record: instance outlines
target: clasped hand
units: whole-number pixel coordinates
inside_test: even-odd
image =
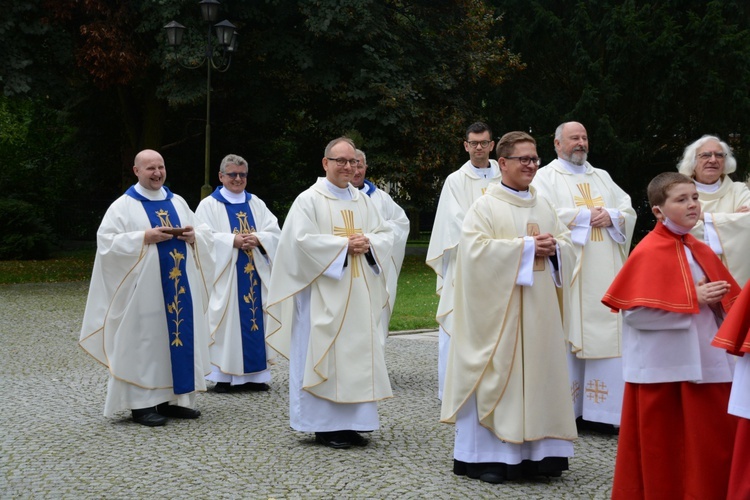
[[[541,257],[547,257],[555,255],[556,251],[556,241],[554,237],[549,233],[545,233],[538,235],[534,236],[535,248],[535,255]]]
[[[708,282],[705,276],[697,283],[696,287],[697,297],[699,304],[704,305],[704,304],[709,305],[720,302],[724,296],[730,289],[728,282],[721,280],[723,281]]]
[[[362,234],[356,234],[349,236],[349,243],[347,253],[351,255],[358,255],[366,253],[370,248],[370,244],[369,239]]]
[[[244,251],[249,251],[259,246],[260,244],[256,234],[250,233],[248,234],[236,234],[234,241],[234,247],[240,249]]]
[[[590,223],[591,227],[598,228],[604,228],[608,227],[612,225],[611,217],[606,209],[602,207],[595,207],[591,209],[591,219]]]

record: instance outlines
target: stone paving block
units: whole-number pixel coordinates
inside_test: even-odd
[[[386,343],[387,361],[395,397],[380,403],[381,429],[371,434],[368,447],[336,451],[315,445],[313,435],[291,431],[288,420],[288,364],[282,359],[274,369],[269,393],[201,393],[196,400],[202,415],[198,420],[173,420],[162,428],[148,428],[133,424],[127,411],[110,420],[102,415],[107,379],[106,370],[76,346],[88,287],[87,283],[0,285],[0,345],[4,346],[0,375],[0,497],[5,498],[219,498],[223,499],[396,498],[442,498],[604,499],[610,496],[617,437],[581,434],[569,470],[562,478],[491,485],[452,474],[453,427],[438,422],[440,403],[437,399],[437,337],[433,334],[391,335]]]

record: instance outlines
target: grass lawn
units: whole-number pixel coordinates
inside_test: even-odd
[[[391,331],[396,331],[420,329],[436,329],[438,325],[435,318],[439,298],[435,291],[436,281],[436,276],[433,270],[425,264],[425,255],[406,255],[399,277],[397,296],[394,310],[389,327]]]
[[[397,298],[390,326],[391,331],[437,328],[435,314],[437,309],[438,297],[435,292],[435,273],[425,264],[423,255],[406,255],[400,276]],[[68,282],[73,281],[82,281],[90,279],[95,252],[94,246],[83,249],[60,251],[50,260],[0,261],[0,284]]]
[[[53,258],[45,260],[0,261],[0,284],[43,283],[81,281],[90,279],[95,255],[95,244],[83,249],[60,251],[54,254]]]

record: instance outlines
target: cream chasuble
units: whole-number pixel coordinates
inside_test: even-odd
[[[254,321],[254,316],[264,316],[272,264],[275,256],[280,234],[280,230],[277,219],[262,200],[253,194],[247,204],[247,208],[252,214],[255,226],[251,228],[244,228],[239,232],[252,233],[256,235],[265,254],[257,248],[250,252],[252,264],[260,279],[261,291],[260,303],[255,304],[255,297],[248,297],[240,303],[237,284],[238,279],[249,279],[248,270],[239,278],[236,265],[240,250],[234,247],[235,235],[231,229],[225,204],[210,196],[203,199],[196,210],[196,217],[207,224],[214,232],[215,242],[212,255],[215,266],[215,274],[211,279],[212,287],[208,316],[211,339],[210,352],[211,362],[222,373],[237,377],[245,375],[243,356],[243,346],[240,310],[244,309],[253,319],[252,324],[267,324],[267,315],[264,322]],[[273,351],[266,349],[266,358],[271,360]],[[240,380],[262,382],[266,379]]]
[[[97,250],[79,342],[83,349],[108,368],[111,375],[105,405],[105,416],[111,416],[118,411],[150,406],[179,399],[174,393],[170,355],[170,335],[165,313],[158,249],[156,244],[144,244],[145,230],[152,227],[141,202],[124,194],[109,207],[97,232]],[[205,314],[207,310],[210,278],[213,272],[210,254],[213,241],[208,227],[198,224],[186,202],[177,194],[171,200],[182,226],[195,226],[195,245],[188,245],[185,259],[187,274],[191,292],[193,316],[193,356],[195,391],[206,390],[204,377],[210,370],[208,350],[208,327]],[[181,405],[187,406],[185,396],[180,396]]]
[[[621,356],[621,336],[622,328],[620,315],[614,314],[601,305],[601,299],[628,256],[636,218],[630,196],[618,187],[606,171],[594,168],[586,162],[585,174],[573,174],[557,159],[538,171],[532,183],[537,189],[539,194],[552,202],[562,222],[573,231],[578,213],[583,209],[602,207],[616,209],[622,215],[617,220],[613,219],[624,237],[622,242],[615,241],[607,230],[602,228],[591,228],[588,237],[582,249],[580,273],[574,277],[571,291],[569,340],[572,350],[578,358],[592,359],[617,357]]]
[[[338,403],[372,402],[392,396],[384,355],[384,342],[380,321],[387,302],[384,273],[375,274],[364,256],[346,255],[347,262],[340,280],[333,278],[326,272],[348,247],[348,234],[361,233],[368,237],[373,258],[381,270],[388,262],[393,244],[393,232],[384,222],[369,198],[349,185],[352,200],[340,200],[327,189],[325,178],[319,178],[316,184],[298,196],[291,208],[284,223],[269,288],[267,344],[286,357],[290,359],[295,295],[309,291],[309,335],[302,388],[316,397]]]
[[[738,283],[743,284],[750,278],[750,259],[747,254],[750,249],[750,213],[736,213],[741,206],[750,207],[750,191],[745,183],[733,182],[727,176],[723,176],[718,191],[711,193],[698,191],[703,213],[710,213],[713,220],[713,225],[718,236],[722,252],[719,256],[724,264]],[[699,240],[704,241],[704,221],[699,221],[691,232]]]
[[[509,193],[498,184],[488,187],[487,195],[478,199],[466,215],[458,251],[455,281],[457,291],[454,310],[455,327],[451,340],[440,421],[453,424],[460,408],[475,397],[479,424],[492,431],[498,439],[514,443],[554,438],[573,441],[577,436],[568,382],[565,341],[558,290],[550,273],[550,263],[547,258],[543,269],[533,271],[533,286],[516,285],[526,235],[537,226],[540,233],[553,233],[559,245],[562,283],[561,294],[564,302],[578,256],[570,240],[570,232],[559,219],[548,201],[535,195],[535,189],[531,188],[532,198],[524,199]]]

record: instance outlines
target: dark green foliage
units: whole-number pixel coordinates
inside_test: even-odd
[[[50,227],[43,219],[39,210],[29,203],[18,200],[6,199],[0,199],[0,240],[0,260],[35,260],[48,258],[50,253],[50,238],[52,233]]]
[[[294,197],[322,174],[323,147],[333,137],[350,133],[367,153],[371,177],[398,185],[395,198],[412,214],[433,209],[444,177],[467,159],[461,142],[466,125],[477,120],[488,121],[497,136],[512,129],[532,131],[545,163],[555,156],[552,139],[555,127],[564,120],[580,120],[589,130],[592,165],[607,169],[639,206],[644,185],[658,172],[674,169],[684,146],[705,133],[716,133],[732,145],[738,158],[737,180],[746,176],[750,159],[750,3],[738,0],[667,0],[660,2],[628,0],[276,0],[257,1],[222,0],[220,17],[237,24],[241,44],[227,73],[212,73],[210,183],[216,187],[219,162],[227,153],[241,154],[250,163],[249,189],[265,200],[282,220]],[[169,186],[196,207],[203,182],[206,103],[206,67],[190,72],[177,64],[161,27],[174,18],[190,29],[180,56],[200,62],[205,31],[195,0],[113,2],[105,0],[33,0],[14,3],[0,23],[0,39],[7,53],[0,65],[0,82],[6,95],[0,103],[0,185],[3,195],[29,201],[44,200],[45,217],[77,201],[97,199],[93,212],[80,209],[61,233],[93,235],[97,213],[134,181],[131,164],[136,151],[148,147],[160,150],[166,159]]]
[[[672,0],[660,2],[606,0],[594,2],[550,0],[494,0],[494,4],[505,14],[505,34],[510,49],[518,53],[527,65],[527,70],[493,92],[489,103],[497,118],[493,124],[502,130],[519,129],[532,131],[539,142],[540,154],[545,161],[554,158],[553,135],[557,124],[569,120],[581,121],[587,128],[591,146],[590,160],[594,166],[607,169],[621,186],[632,195],[635,206],[648,181],[661,171],[674,170],[685,146],[705,134],[717,134],[732,146],[738,159],[738,179],[745,179],[750,147],[750,11],[747,2],[731,0],[698,1]]]

